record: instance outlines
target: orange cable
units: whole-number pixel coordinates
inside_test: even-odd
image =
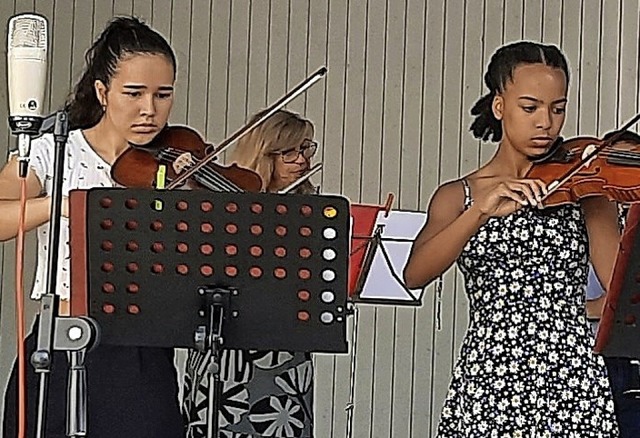
[[[23,277],[24,271],[24,246],[26,211],[26,193],[27,191],[26,178],[21,178],[21,186],[19,219],[16,246],[16,299],[17,333],[18,375],[18,438],[26,438],[26,363],[25,338],[24,291]]]

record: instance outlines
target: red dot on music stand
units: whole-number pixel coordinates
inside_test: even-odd
[[[112,199],[109,197],[103,197],[99,202],[101,207],[105,208],[109,208],[112,204]]]
[[[133,252],[138,251],[139,247],[139,244],[135,241],[129,241],[126,246],[127,251]]]
[[[311,276],[311,272],[310,270],[305,268],[301,268],[298,272],[298,277],[303,280],[308,280]]]
[[[286,214],[288,210],[287,206],[283,204],[278,204],[275,209],[278,214]]]
[[[129,262],[131,263],[128,263],[126,268],[128,272],[133,273],[137,272],[139,268],[138,264],[134,262]]]
[[[300,211],[301,215],[305,217],[309,217],[311,216],[313,211],[312,207],[307,205],[303,205],[302,207],[301,205]]]
[[[200,252],[204,255],[210,255],[213,253],[214,249],[212,245],[207,243],[200,245]]]
[[[151,230],[155,231],[159,231],[163,229],[163,225],[162,221],[158,220],[154,220],[150,225]]]
[[[113,226],[113,220],[109,219],[105,219],[101,221],[100,225],[102,229],[106,230],[110,230]]]
[[[130,220],[125,223],[125,228],[132,231],[137,229],[139,225],[137,221],[133,220]]]
[[[297,295],[300,300],[305,302],[308,301],[309,301],[311,295],[309,291],[307,290],[299,290]]]
[[[134,304],[129,304],[127,307],[127,311],[129,314],[136,315],[140,313],[140,308],[138,305]]]
[[[304,227],[300,227],[299,232],[300,235],[304,237],[308,237],[312,235],[312,230],[310,227],[302,226]]]
[[[286,269],[282,268],[283,267],[279,267],[274,269],[274,276],[279,279],[283,279],[285,278],[287,274]]]
[[[110,262],[104,262],[101,267],[102,271],[107,272],[112,272],[114,268],[114,264]]]
[[[114,292],[115,290],[115,286],[111,283],[107,282],[102,285],[102,291],[105,293],[110,294]]]
[[[259,278],[262,276],[262,272],[263,273],[261,268],[256,266],[254,266],[250,268],[249,272],[252,278]]]
[[[261,204],[257,203],[253,203],[250,208],[251,212],[258,214],[262,213],[263,209],[263,207]]]
[[[274,248],[274,254],[278,257],[282,258],[286,256],[287,252],[286,248],[281,246]]]
[[[225,226],[225,231],[229,234],[235,234],[238,232],[238,228],[236,224],[230,223]]]
[[[214,207],[212,203],[208,201],[203,201],[202,203],[201,201],[200,207],[201,211],[206,212],[204,213],[212,211]]]
[[[189,269],[188,265],[184,264],[180,264],[176,266],[176,272],[181,275],[187,275],[189,271]]]
[[[113,244],[111,241],[107,240],[104,240],[101,245],[101,249],[105,251],[111,251],[113,248]]]
[[[630,300],[633,305],[640,303],[640,293],[637,293],[633,294]]]
[[[126,200],[125,203],[126,208],[130,209],[134,209],[138,207],[139,203],[137,199],[134,198],[130,198]]]
[[[261,225],[257,224],[253,224],[250,228],[250,231],[252,235],[258,236],[262,234],[263,233],[263,229]]]
[[[297,315],[298,316],[298,320],[306,322],[307,321],[309,321],[310,317],[309,313],[306,311],[299,311]]]
[[[624,324],[627,325],[633,325],[636,323],[636,319],[635,315],[631,314],[629,314],[625,316],[624,320]]]
[[[130,283],[127,287],[126,289],[128,293],[132,294],[136,294],[138,293],[140,288],[138,284],[136,283]]]
[[[201,265],[200,272],[203,276],[208,277],[212,275],[213,275],[214,270],[213,267],[207,264]]]
[[[286,236],[287,232],[287,228],[286,227],[282,225],[278,225],[277,227],[276,225],[275,231],[276,235],[282,237]]]
[[[188,202],[184,201],[185,200],[181,200],[176,203],[176,209],[179,211],[185,211],[187,210],[189,206]]]
[[[225,205],[225,210],[229,213],[236,213],[238,210],[238,206],[237,204],[233,202],[230,202]]]
[[[299,256],[302,258],[306,259],[310,257],[312,253],[310,249],[305,247],[299,249]]]
[[[158,253],[159,253],[165,250],[165,247],[163,243],[161,242],[154,242],[151,248],[153,252]]]
[[[176,246],[176,248],[177,252],[182,253],[187,253],[189,248],[188,244],[183,242],[179,242]]]
[[[113,314],[115,311],[115,306],[112,304],[108,303],[104,303],[102,307],[103,312],[107,314]]]
[[[237,254],[238,253],[238,249],[236,245],[232,244],[229,244],[225,245],[225,253],[230,256],[233,256]]]
[[[230,265],[229,265],[225,267],[225,274],[230,277],[234,277],[237,276],[238,272],[238,271],[237,267]]]
[[[204,233],[209,234],[213,232],[214,228],[212,224],[208,222],[203,222],[200,228],[202,233]]]
[[[164,271],[164,267],[163,264],[159,263],[154,263],[151,268],[152,272],[159,274],[163,272]]]
[[[180,232],[184,232],[188,231],[189,227],[188,223],[184,221],[179,221],[176,225],[176,230]]]
[[[250,254],[255,257],[259,257],[262,255],[263,251],[263,250],[260,246],[254,245],[250,247]]]

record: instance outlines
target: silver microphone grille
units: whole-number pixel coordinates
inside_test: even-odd
[[[14,16],[10,21],[9,26],[9,48],[25,48],[46,49],[47,45],[47,23],[45,18],[40,16],[28,14]]]

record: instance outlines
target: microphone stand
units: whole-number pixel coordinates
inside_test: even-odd
[[[50,221],[49,226],[48,266],[46,282],[46,292],[40,299],[40,317],[38,327],[38,334],[36,351],[31,355],[31,362],[36,372],[39,376],[39,390],[36,432],[36,437],[40,438],[44,437],[46,418],[46,404],[48,393],[48,380],[52,358],[52,344],[54,340],[54,320],[58,313],[58,298],[55,293],[58,269],[59,250],[62,206],[62,192],[64,165],[64,153],[68,136],[68,117],[66,111],[58,111],[55,115],[54,137],[55,143],[53,183]]]
[[[40,316],[38,326],[37,348],[31,357],[31,363],[39,377],[39,389],[37,411],[36,438],[44,438],[46,426],[46,404],[48,397],[48,381],[52,360],[52,350],[68,350],[70,366],[67,398],[67,436],[86,436],[86,374],[84,366],[85,351],[98,338],[98,329],[96,323],[88,317],[78,318],[58,318],[59,299],[55,293],[57,280],[62,210],[65,150],[69,132],[67,112],[62,109],[46,118],[41,132],[50,129],[53,122],[53,132],[55,143],[52,199],[49,227],[49,247],[47,263],[46,293],[40,298]]]

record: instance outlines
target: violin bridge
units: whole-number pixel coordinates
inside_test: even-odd
[[[596,151],[598,145],[592,144],[588,144],[584,149],[582,153],[582,160],[584,161],[583,166],[585,167],[589,167],[593,161],[597,156],[597,154],[592,156],[590,159],[586,160],[589,155],[594,154],[592,153]]]

